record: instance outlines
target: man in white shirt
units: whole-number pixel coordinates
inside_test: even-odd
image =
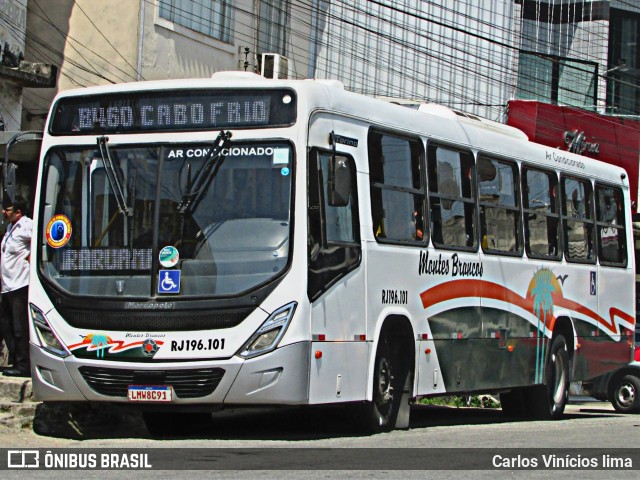
[[[1,265],[2,317],[0,321],[9,325],[13,335],[13,352],[14,361],[13,368],[3,371],[4,376],[30,377],[28,296],[30,252],[32,229],[32,220],[26,216],[26,202],[18,195],[13,202],[6,203],[3,209],[3,213],[9,224],[1,243]]]

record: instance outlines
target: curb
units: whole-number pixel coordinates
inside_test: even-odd
[[[41,404],[32,400],[32,384],[30,378],[8,377],[0,377],[0,425],[11,429],[20,428],[31,428],[35,416],[37,407]]]
[[[140,413],[106,404],[100,404],[64,402],[46,403],[33,400],[32,383],[31,378],[5,377],[0,374],[0,428],[8,433],[28,429],[39,435],[71,439],[106,438],[122,438],[133,435],[146,435],[146,430]]]

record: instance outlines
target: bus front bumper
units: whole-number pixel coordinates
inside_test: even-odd
[[[40,401],[78,401],[132,403],[150,403],[130,401],[127,395],[129,385],[172,386],[172,403],[187,405],[257,405],[284,404],[297,405],[309,403],[310,342],[301,342],[278,348],[272,352],[247,360],[235,356],[229,359],[180,362],[148,363],[92,361],[71,356],[64,358],[54,356],[35,345],[31,344],[31,358],[34,398]]]

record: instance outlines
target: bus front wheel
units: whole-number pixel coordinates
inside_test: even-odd
[[[373,393],[371,402],[366,402],[362,408],[360,421],[364,429],[369,432],[374,433],[393,430],[400,406],[403,389],[401,360],[398,355],[394,354],[391,344],[387,339],[382,339],[378,346],[375,361],[373,381]]]

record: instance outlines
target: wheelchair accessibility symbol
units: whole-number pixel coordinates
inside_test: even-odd
[[[158,293],[179,293],[180,287],[180,270],[159,270]]]

